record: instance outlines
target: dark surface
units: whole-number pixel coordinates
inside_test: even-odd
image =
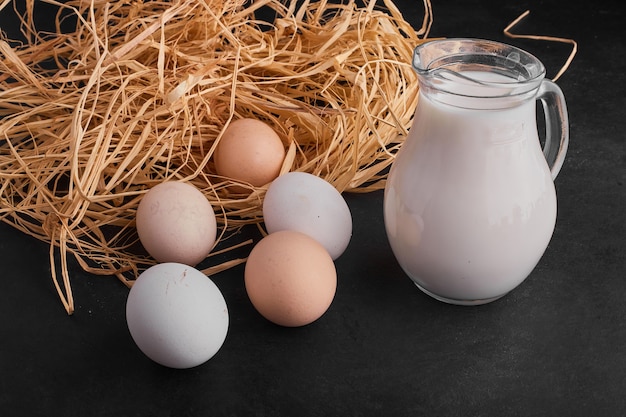
[[[134,345],[126,328],[124,312],[127,289],[114,278],[88,276],[73,265],[72,282],[77,307],[74,316],[67,316],[51,284],[47,245],[24,236],[5,225],[0,226],[0,415],[123,416],[251,415],[268,416],[456,415],[461,416],[626,416],[626,319],[625,210],[626,48],[620,1],[576,2],[544,0],[510,2],[433,0],[434,20],[431,36],[470,36],[506,41],[532,51],[547,65],[549,77],[557,72],[569,52],[568,47],[544,42],[508,40],[501,30],[526,9],[532,10],[516,31],[578,39],[580,51],[569,70],[558,82],[568,101],[572,140],[566,162],[556,182],[559,205],[557,225],[550,246],[532,275],[518,288],[499,301],[480,307],[459,307],[442,304],[421,293],[401,271],[389,248],[383,226],[381,193],[347,197],[354,219],[354,237],[346,253],[336,262],[339,279],[336,299],[324,318],[305,328],[287,329],[270,324],[255,312],[244,291],[242,266],[213,277],[229,305],[231,323],[226,342],[215,357],[200,367],[183,371],[166,369],[148,360]],[[407,19],[418,27],[422,17],[421,1],[397,0]],[[11,24],[3,14],[0,27],[7,29]]]

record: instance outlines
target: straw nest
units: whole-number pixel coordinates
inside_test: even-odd
[[[413,48],[427,37],[431,22],[430,1],[424,0],[425,17],[420,31],[411,27],[390,0],[379,6],[374,0],[360,6],[353,2],[336,4],[325,1],[256,0],[244,4],[243,0],[115,1],[96,0],[44,1],[59,7],[54,33],[41,33],[33,23],[34,0],[28,0],[25,13],[19,13],[26,42],[17,43],[3,36],[0,40],[0,218],[25,233],[50,244],[51,275],[68,314],[74,310],[68,267],[68,255],[73,255],[85,272],[116,276],[128,285],[155,260],[136,250],[137,238],[134,224],[137,205],[148,188],[167,180],[184,180],[200,188],[215,208],[220,226],[219,247],[225,252],[243,242],[226,243],[236,228],[262,222],[262,201],[266,187],[249,187],[247,193],[232,193],[233,181],[216,175],[211,156],[225,128],[235,119],[252,116],[272,125],[283,141],[288,153],[281,171],[305,171],[323,177],[341,191],[365,192],[382,188],[386,172],[409,127],[417,99],[418,85],[410,65]],[[217,272],[243,261],[234,258],[206,269],[207,274]],[[261,11],[276,20],[258,18]]]

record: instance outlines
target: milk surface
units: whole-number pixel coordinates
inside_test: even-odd
[[[535,267],[545,250],[553,232],[556,219],[556,197],[552,179],[538,140],[534,98],[500,110],[468,109],[436,101],[421,92],[412,128],[391,170],[385,194],[385,223],[392,250],[403,269],[421,289],[441,300],[461,304],[480,304],[501,297],[521,283]],[[467,98],[460,97],[457,104],[449,94],[444,102],[463,106],[469,103]],[[486,73],[483,79],[495,76]]]

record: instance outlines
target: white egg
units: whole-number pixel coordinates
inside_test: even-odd
[[[180,263],[164,263],[153,266],[145,271],[137,278],[128,295],[126,307],[126,319],[131,336],[138,347],[147,357],[164,366],[178,369],[195,367],[209,360],[218,352],[226,338],[229,322],[228,310],[223,295],[211,279],[195,268]]]
[[[347,249],[352,233],[352,217],[347,203],[338,191],[329,183],[323,179],[312,174],[301,172],[291,172],[282,175],[273,181],[269,187],[265,196],[263,206],[263,217],[268,233],[284,230],[292,230],[307,234],[323,245],[334,261]]]

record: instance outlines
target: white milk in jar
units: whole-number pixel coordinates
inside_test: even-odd
[[[385,192],[385,226],[393,252],[403,269],[421,290],[440,300],[460,304],[481,304],[499,298],[520,284],[532,271],[545,251],[552,234],[556,219],[556,197],[552,176],[538,140],[536,120],[536,99],[503,98],[512,90],[503,84],[501,93],[492,87],[488,94],[499,96],[496,108],[490,108],[491,97],[484,99],[484,107],[475,96],[480,87],[474,82],[464,85],[463,76],[490,82],[511,82],[510,78],[488,72],[462,72],[453,75],[458,81],[454,95],[420,91],[419,102],[409,134],[392,167]]]

